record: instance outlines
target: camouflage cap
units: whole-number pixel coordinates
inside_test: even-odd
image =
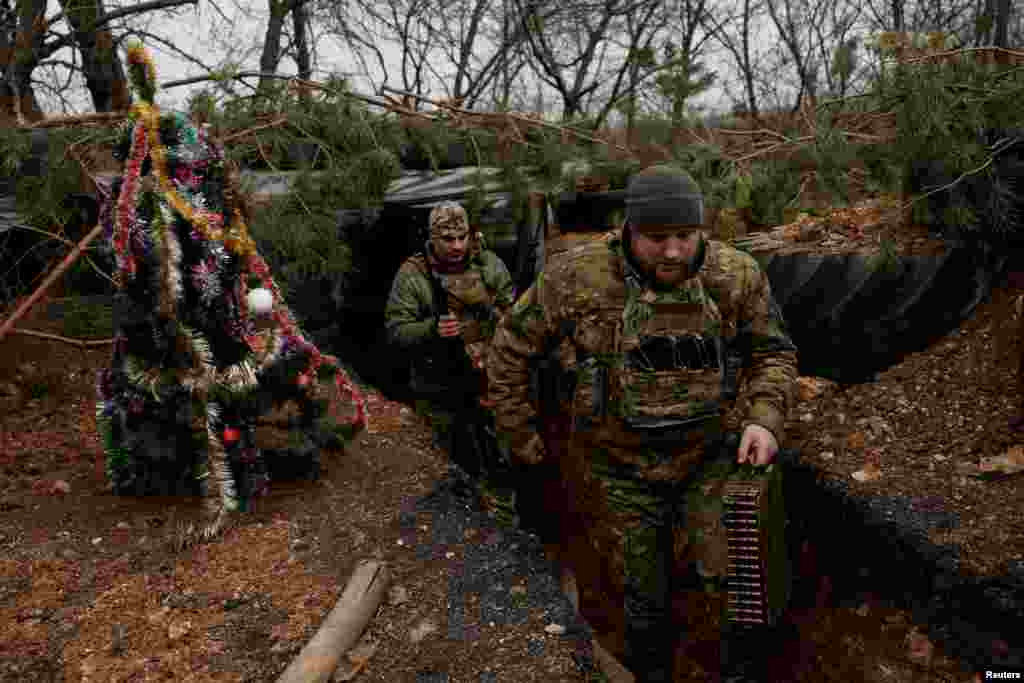
[[[448,201],[439,204],[432,209],[429,218],[429,230],[431,238],[450,236],[456,237],[468,234],[469,230],[468,216],[464,208],[456,202]]]

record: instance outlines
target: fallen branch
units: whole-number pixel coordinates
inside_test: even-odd
[[[0,340],[2,340],[14,326],[32,307],[45,293],[49,288],[79,257],[88,246],[103,230],[103,225],[99,224],[92,229],[70,252],[56,269],[51,272],[44,281],[27,300],[22,303],[14,313],[0,325]]]
[[[11,333],[58,341],[82,348],[98,347],[112,344],[115,340],[112,338],[100,340],[82,340],[69,338],[53,334],[19,328],[12,328]]]
[[[1015,50],[998,47],[987,46],[983,47],[963,48],[945,51],[941,51],[903,59],[902,61],[907,64],[913,64],[925,61],[946,60],[956,56],[972,54],[976,60],[978,54],[997,55],[1005,55],[1016,63],[1018,59],[1024,63],[1024,51]]]
[[[531,125],[545,128],[567,134],[579,139],[616,148],[631,154],[631,150],[623,146],[582,133],[568,127],[555,124],[539,119],[535,119],[511,112],[496,113],[492,112],[476,112],[457,107],[449,102],[437,100],[420,95],[385,86],[384,89],[395,94],[412,97],[453,113],[472,118],[483,118],[488,117],[494,119],[499,117],[512,121],[517,121]]]
[[[1002,150],[1012,145],[1011,143],[996,150],[990,155],[984,163],[973,169],[964,172],[959,177],[944,185],[935,188],[925,193],[915,197],[902,205],[899,210],[902,213],[908,210],[915,204],[937,193],[951,189],[970,176],[976,175],[984,171],[991,166],[995,159]]]
[[[318,631],[278,679],[276,683],[327,683],[337,668],[344,653],[355,645],[382,601],[390,581],[390,573],[385,562],[366,560],[357,566],[342,595]]]
[[[90,113],[73,115],[53,116],[23,126],[29,129],[58,127],[96,123],[104,123],[121,120],[128,117],[129,112],[125,111]]]
[[[252,127],[229,135],[223,138],[222,142],[226,144],[227,143],[252,134],[260,130],[277,127],[287,123],[288,121],[287,117],[281,117],[268,123]]]

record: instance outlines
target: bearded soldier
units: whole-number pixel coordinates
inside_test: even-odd
[[[672,166],[654,166],[634,176],[627,190],[626,225],[619,231],[555,257],[500,323],[488,357],[489,395],[495,406],[497,426],[517,462],[537,476],[530,476],[542,514],[558,538],[545,540],[561,562],[576,574],[580,610],[604,648],[617,656],[644,681],[670,681],[679,626],[671,621],[672,589],[691,567],[709,581],[726,573],[725,535],[705,462],[709,444],[720,444],[724,412],[735,403],[736,375],[743,371],[743,406],[738,452],[730,453],[728,466],[770,464],[778,451],[795,384],[797,355],[764,274],[750,256],[720,242],[707,239],[703,231],[703,198],[690,175]],[[764,663],[757,655],[768,633],[728,627],[723,636],[724,680],[757,680]],[[533,363],[553,352],[564,371],[553,399],[544,380],[530,377]],[[567,418],[564,430],[549,430],[556,413]],[[555,480],[555,488],[540,485]]]
[[[429,235],[423,250],[405,261],[396,275],[386,307],[386,326],[390,342],[411,356],[411,388],[416,397],[417,411],[431,421],[437,444],[446,449],[462,475],[475,479],[485,502],[503,518],[513,515],[512,492],[500,484],[502,454],[498,450],[493,428],[493,415],[479,402],[485,398],[484,352],[494,333],[498,316],[510,308],[513,301],[513,283],[507,268],[495,253],[483,248],[481,234],[471,232],[465,208],[454,202],[445,202],[433,208],[429,217]]]

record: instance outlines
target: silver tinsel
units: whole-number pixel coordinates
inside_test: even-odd
[[[215,257],[211,256],[193,267],[192,280],[204,305],[208,306],[223,293],[219,271]]]

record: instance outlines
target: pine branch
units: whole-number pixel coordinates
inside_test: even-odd
[[[443,100],[439,100],[385,86],[385,90],[400,95],[417,99],[458,115],[473,118],[505,119],[522,123],[536,127],[542,127],[568,135],[580,140],[609,146],[631,154],[631,150],[621,145],[597,138],[577,131],[573,128],[548,122],[541,119],[533,119],[513,112],[491,113],[484,113],[463,109]]]

